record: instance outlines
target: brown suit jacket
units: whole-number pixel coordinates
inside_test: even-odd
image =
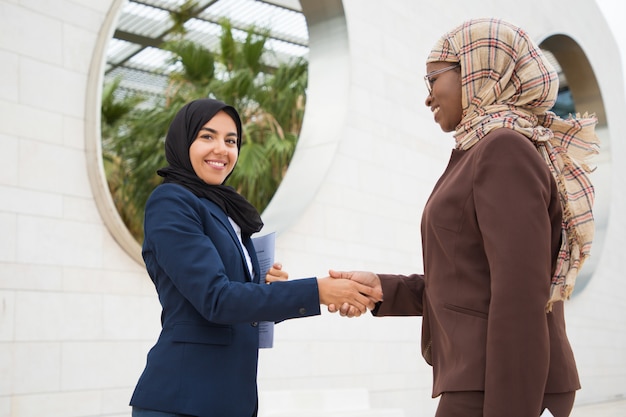
[[[385,299],[373,313],[378,316],[393,315],[423,315],[422,354],[432,366],[434,375],[433,398],[447,391],[485,391],[484,417],[539,416],[544,393],[570,392],[580,388],[574,357],[566,333],[562,301],[556,304],[551,313],[546,313],[551,277],[560,243],[562,212],[555,180],[533,144],[522,135],[505,128],[493,131],[467,151],[454,150],[447,168],[437,183],[425,207],[422,220],[424,275],[380,275]]]

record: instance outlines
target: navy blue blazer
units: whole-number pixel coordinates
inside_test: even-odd
[[[320,314],[317,279],[311,278],[259,285],[259,266],[251,238],[244,235],[243,241],[251,257],[255,274],[251,277],[238,238],[225,213],[213,202],[196,196],[181,185],[166,183],[157,187],[148,200],[145,212],[143,255],[149,275],[155,285],[162,308],[162,329],[158,340],[147,356],[147,363],[133,394],[130,404],[142,408],[202,417],[249,417],[256,415],[257,397],[258,321],[277,321]]]

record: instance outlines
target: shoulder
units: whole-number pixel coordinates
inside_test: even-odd
[[[488,133],[476,146],[481,145],[480,148],[491,148],[514,149],[522,151],[532,151],[537,152],[536,148],[530,139],[520,133],[508,128],[499,128]]]
[[[486,145],[510,146],[515,147],[521,146],[531,148],[535,147],[529,138],[514,130],[503,127],[503,128],[493,130],[486,135],[479,143]]]
[[[173,183],[164,183],[157,186],[153,191],[150,197],[151,199],[156,198],[197,198],[192,192],[183,186]]]
[[[172,183],[163,183],[155,188],[149,198],[146,205],[146,214],[150,211],[161,211],[165,210],[186,211],[192,211],[197,213],[201,216],[205,216],[209,214],[222,217],[226,215],[221,208],[215,203],[205,198],[198,197],[190,190],[180,184]]]
[[[207,209],[208,200],[199,198],[195,194],[185,187],[181,185],[173,183],[164,183],[156,187],[151,194],[146,204],[146,213],[154,211],[161,211],[169,209],[176,210],[181,210],[185,211],[190,210],[198,212]]]
[[[211,206],[214,204],[206,200],[197,196],[189,189],[179,184],[173,183],[163,183],[156,187],[153,191],[148,200],[148,205],[157,203],[169,202],[173,204],[181,204],[193,206],[205,206],[208,202]]]
[[[537,189],[550,186],[554,180],[548,165],[533,142],[525,136],[510,129],[501,128],[491,132],[475,145],[476,151],[474,160],[475,174],[475,179],[482,180],[490,177],[489,184],[499,183],[504,187],[529,187]]]
[[[204,231],[211,229],[216,222],[228,226],[228,220],[226,214],[214,203],[204,198],[199,197],[185,187],[175,183],[166,183],[160,185],[153,191],[146,204],[144,216],[144,225],[145,239],[153,238],[158,231],[173,230],[179,230],[196,231],[200,228]]]
[[[198,198],[190,191],[181,185],[169,183],[165,183],[159,185],[153,190],[146,203],[145,210],[145,220],[148,221],[154,219],[161,221],[166,217],[171,217],[175,213],[178,218],[178,214],[186,212],[198,212]]]
[[[525,136],[511,129],[505,128],[500,128],[490,132],[474,146],[476,149],[476,157],[481,160],[490,159],[497,160],[502,163],[525,164],[529,163],[534,164],[546,165],[537,148],[533,142]]]

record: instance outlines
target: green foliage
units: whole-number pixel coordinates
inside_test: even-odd
[[[182,64],[182,71],[172,73],[170,77],[170,82],[182,82],[193,83],[201,85],[208,85],[214,78],[215,73],[214,69],[215,61],[213,54],[209,50],[198,44],[184,40],[169,42],[163,45],[163,48],[171,52],[176,56],[172,59],[172,63],[179,62]]]
[[[184,39],[184,23],[195,6],[195,2],[187,1],[179,14],[173,17],[180,25],[177,37],[162,46],[174,56],[169,64],[180,68],[169,76],[168,87],[162,100],[148,101],[145,97],[120,94],[120,79],[104,86],[102,104],[102,130],[104,163],[109,187],[119,213],[131,232],[140,243],[143,239],[143,213],[146,200],[156,185],[162,181],[155,171],[167,165],[163,144],[170,123],[178,110],[186,103],[197,98],[212,97],[233,105],[241,114],[243,126],[243,142],[236,168],[227,183],[234,187],[261,211],[267,206],[284,176],[296,146],[304,112],[307,77],[307,62],[301,58],[269,69],[264,63],[264,57],[271,53],[266,47],[269,31],[249,27],[244,41],[236,41],[231,23],[227,19],[220,22],[222,28],[219,51],[211,51],[200,45]]]
[[[184,26],[186,22],[194,16],[196,9],[198,5],[196,1],[190,0],[186,0],[179,8],[177,11],[170,12],[170,19],[173,25],[170,33],[181,36],[185,34],[186,30]]]

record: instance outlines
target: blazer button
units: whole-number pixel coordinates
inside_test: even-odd
[[[299,309],[299,313],[302,315],[305,315],[307,312],[306,308],[302,307]]]
[[[257,327],[258,326],[258,322],[252,322],[251,325],[253,327]]]

